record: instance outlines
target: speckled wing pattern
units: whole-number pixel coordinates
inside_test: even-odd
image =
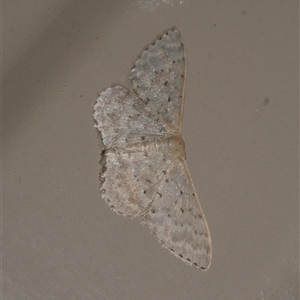
[[[171,166],[168,170],[166,176],[159,186],[158,191],[155,197],[143,219],[143,223],[147,224],[151,232],[155,233],[165,248],[171,251],[174,255],[195,266],[206,270],[210,264],[211,256],[211,242],[207,224],[197,196],[184,158],[178,158]]]
[[[146,103],[150,102],[156,112],[162,117],[165,122],[166,126],[177,131],[181,130],[181,126],[184,100],[186,65],[186,57],[184,45],[180,33],[176,28],[172,28],[160,36],[143,51],[137,60],[130,74],[130,79],[134,92]]]
[[[132,218],[142,215],[142,222],[156,235],[163,246],[187,263],[205,270],[209,267],[211,260],[211,240],[209,230],[185,160],[185,148],[181,130],[184,98],[186,67],[186,57],[184,45],[180,33],[176,28],[172,27],[161,35],[141,53],[130,74],[131,90],[117,85],[108,88],[101,93],[94,107],[94,114],[95,126],[101,135],[104,147],[102,153],[101,193],[108,204],[116,213]]]

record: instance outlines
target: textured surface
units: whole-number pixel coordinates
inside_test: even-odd
[[[178,30],[174,28],[167,31],[159,37],[142,52],[131,72],[130,77],[133,89],[137,94],[145,103],[149,102],[152,106],[154,111],[157,111],[162,117],[167,127],[179,129],[182,120],[184,88],[186,68],[186,58],[184,46],[182,42],[180,34]]]
[[[130,77],[133,88],[133,92],[119,86],[110,87],[101,93],[94,108],[95,126],[101,134],[105,148],[103,152],[103,160],[104,166],[101,177],[101,192],[111,208],[119,214],[130,217],[143,216],[143,221],[158,238],[161,243],[176,256],[188,263],[206,270],[209,266],[211,259],[211,244],[209,230],[188,170],[185,160],[185,149],[181,131],[186,63],[185,51],[179,31],[175,27],[165,32],[143,51],[132,70]]]

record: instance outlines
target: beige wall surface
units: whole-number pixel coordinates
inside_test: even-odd
[[[116,1],[29,0],[25,1],[2,1],[2,296],[3,300],[68,299],[164,299],[209,300],[224,299],[299,300],[299,192],[298,188],[299,60],[298,1],[260,1],[137,0]],[[114,83],[128,84],[128,74],[140,51],[161,32],[174,25],[181,31],[187,51],[188,67],[183,128],[186,143],[187,161],[210,228],[213,246],[213,257],[210,269],[206,273],[188,266],[160,246],[155,237],[139,224],[140,219],[130,220],[114,214],[105,203],[98,191],[100,149],[92,118],[92,107],[101,91]]]

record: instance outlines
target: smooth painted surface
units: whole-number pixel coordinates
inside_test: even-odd
[[[3,4],[2,122],[3,126],[2,233],[2,299],[173,299],[247,299],[299,299],[298,272],[299,261],[298,118],[299,109],[298,96],[299,75],[298,70],[298,2],[267,1],[231,2],[186,0],[152,1],[42,1],[8,1]],[[203,272],[187,266],[167,252],[138,220],[125,219],[111,212],[98,193],[98,163],[100,155],[96,133],[92,125],[92,107],[101,90],[115,83],[128,84],[127,76],[141,49],[161,32],[174,25],[181,31],[187,49],[188,69],[184,118],[184,132],[188,164],[211,231],[213,246],[213,259],[209,271]]]

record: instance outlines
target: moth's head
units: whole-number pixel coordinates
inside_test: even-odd
[[[176,135],[178,136],[173,136],[169,138],[168,139],[168,143],[170,152],[176,157],[181,157],[185,158],[186,157],[185,150],[185,144],[182,136],[180,135]]]

